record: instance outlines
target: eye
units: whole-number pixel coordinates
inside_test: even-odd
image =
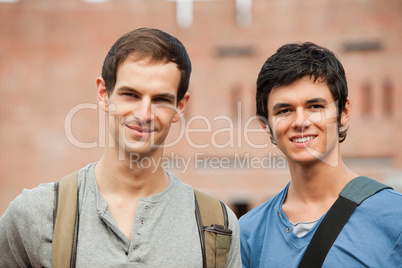
[[[155,102],[164,103],[170,103],[172,102],[171,99],[163,97],[158,97],[154,99]]]
[[[283,115],[291,112],[291,109],[287,108],[283,109],[282,109],[276,112],[276,115]]]
[[[125,96],[138,99],[139,97],[137,94],[129,92],[122,93],[123,96]]]
[[[325,106],[318,104],[313,104],[315,105],[311,105],[310,108],[312,111],[320,111],[326,108],[325,107]]]

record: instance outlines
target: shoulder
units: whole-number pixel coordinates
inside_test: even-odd
[[[359,225],[361,230],[365,230],[363,226],[369,229],[368,233],[376,233],[376,239],[385,238],[398,239],[402,231],[402,221],[400,220],[402,216],[402,194],[396,191],[389,189],[385,189],[363,201],[360,206],[357,207],[350,219],[350,225],[356,224]]]
[[[363,201],[355,210],[349,219],[336,241],[335,247],[342,252],[350,252],[349,256],[356,256],[366,260],[367,267],[384,267],[385,263],[389,263],[389,267],[394,267],[394,260],[399,263],[402,261],[400,254],[396,254],[402,246],[402,221],[400,220],[402,216],[402,194],[396,191],[389,189],[384,189]],[[370,245],[377,244],[375,249]],[[347,257],[344,261],[350,260]]]
[[[194,191],[198,191],[202,194],[204,194],[214,200],[219,201],[219,199],[203,191],[196,190],[191,186],[184,183],[177,177],[172,174],[169,173],[170,179],[172,180],[173,186],[178,193],[182,195],[191,195],[191,199],[192,199],[194,204]],[[227,204],[224,204],[226,208],[228,215],[229,222],[230,226],[228,227],[233,227],[238,230],[238,222],[237,217]],[[219,204],[218,201],[217,204]]]
[[[402,193],[400,193],[394,190],[390,189],[385,189],[366,199],[360,206],[363,208],[367,207],[380,209],[385,212],[388,211],[397,211],[402,212]]]
[[[395,219],[400,219],[402,216],[402,194],[398,192],[391,189],[385,189],[368,198],[359,206],[357,208],[355,212],[356,216],[359,216],[368,221],[372,221],[374,219],[378,219],[381,223],[402,229],[402,221],[399,220],[395,221]]]
[[[39,256],[37,255],[45,241],[51,241],[53,221],[53,203],[54,183],[48,183],[29,190],[25,189],[15,200],[11,202],[7,210],[0,219],[0,243],[2,247],[3,254],[10,256],[7,252],[12,252],[13,256],[20,261],[35,266],[39,266]]]
[[[43,221],[53,221],[53,210],[55,191],[54,192],[55,182],[45,183],[41,184],[34,188],[30,189],[24,189],[21,194],[16,197],[10,204],[4,215],[9,218],[17,221],[21,219],[26,219],[28,222],[37,219]],[[88,169],[89,165],[86,167],[81,169],[80,172],[81,182],[84,178],[84,171]]]
[[[272,198],[260,205],[251,210],[247,213],[241,217],[239,221],[240,227],[242,230],[242,226],[247,227],[251,225],[259,225],[261,221],[265,222],[266,218],[272,211],[276,211],[276,209],[280,206],[283,199],[286,194],[287,188],[286,188]]]
[[[179,203],[186,207],[192,208],[193,210],[194,206],[194,191],[193,187],[189,185],[182,182],[179,178],[174,175],[170,173],[168,173],[170,180],[169,186],[168,187],[163,194],[165,198],[171,202],[175,203]]]
[[[171,173],[166,173],[168,174],[170,179],[170,183],[172,184],[173,188],[174,188],[180,191],[191,192],[193,192],[193,187],[181,181],[178,177]]]
[[[259,261],[265,238],[266,231],[270,229],[266,226],[273,224],[278,217],[277,214],[279,210],[287,191],[287,186],[285,189],[269,200],[253,209],[241,217],[239,221],[240,233],[241,253],[243,265],[245,267],[255,267],[259,265]]]
[[[383,196],[392,200],[394,200],[398,202],[402,202],[402,193],[396,191],[392,189],[385,189],[381,191],[377,194],[385,195]]]
[[[54,183],[48,183],[44,184],[41,184],[35,188],[31,189],[24,189],[20,195],[16,199],[11,202],[7,212],[15,218],[18,219],[30,217],[30,216],[34,218],[42,216],[44,212],[48,212],[53,210],[54,190]]]
[[[45,233],[51,230],[53,223],[53,211],[54,189],[54,183],[48,183],[46,184],[42,184],[35,188],[29,190],[25,188],[22,192],[16,199],[11,202],[8,208],[1,218],[0,222],[1,228],[7,229],[9,234],[13,236],[19,236],[23,238],[26,238],[31,241],[25,243],[38,243]]]

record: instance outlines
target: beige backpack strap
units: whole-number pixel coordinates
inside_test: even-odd
[[[55,184],[54,223],[54,229],[52,247],[52,267],[56,268],[75,267],[75,255],[78,230],[78,171],[64,177],[58,182]]]
[[[195,196],[196,211],[196,216],[200,234],[201,247],[203,252],[203,259],[204,267],[212,268],[210,267],[222,268],[226,267],[227,256],[230,244],[232,231],[228,227],[228,220],[226,206],[216,198],[196,190],[194,190]]]

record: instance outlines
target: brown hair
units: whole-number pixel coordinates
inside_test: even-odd
[[[345,107],[348,95],[348,88],[344,69],[341,63],[334,53],[327,49],[310,42],[299,44],[287,44],[280,47],[277,52],[268,58],[264,64],[258,76],[257,83],[256,103],[257,109],[257,115],[270,127],[267,120],[268,116],[267,104],[270,92],[273,88],[291,84],[297,80],[307,76],[326,83],[337,105],[337,115],[339,142],[345,141],[347,129],[342,129],[341,118],[341,114]],[[272,144],[276,144],[274,137],[271,135]]]
[[[177,38],[167,33],[157,29],[147,28],[140,28],[129,32],[120,37],[114,44],[109,51],[104,61],[102,69],[102,76],[105,82],[106,89],[109,95],[111,94],[116,83],[116,76],[118,68],[129,56],[132,60],[137,61],[147,59],[151,62],[174,62],[181,73],[181,79],[179,85],[177,97],[177,102],[183,98],[188,89],[191,70],[191,62],[184,46]]]

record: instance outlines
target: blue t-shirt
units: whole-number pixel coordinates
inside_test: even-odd
[[[402,194],[392,190],[386,189],[365,200],[354,212],[331,248],[324,262],[322,267],[402,267]],[[307,247],[323,217],[317,223],[312,229],[300,238],[294,234],[291,223],[282,210],[282,205],[285,199],[289,185],[273,198],[249,212],[240,219],[241,249],[243,268],[252,267],[298,267]]]

